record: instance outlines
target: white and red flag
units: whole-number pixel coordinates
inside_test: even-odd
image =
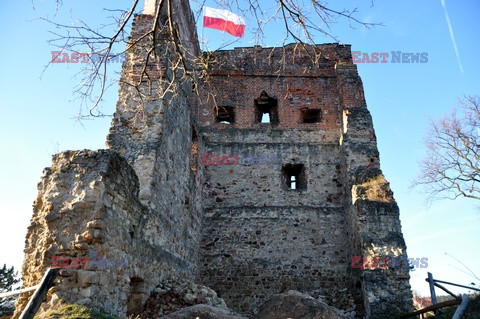
[[[205,7],[204,23],[204,27],[218,29],[227,32],[233,36],[242,37],[244,34],[245,26],[245,22],[243,17],[237,15],[227,10]]]

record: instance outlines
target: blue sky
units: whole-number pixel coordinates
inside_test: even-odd
[[[480,213],[477,202],[471,200],[437,201],[429,206],[425,204],[425,195],[418,190],[410,190],[409,186],[418,174],[418,163],[424,154],[423,140],[429,120],[441,117],[454,107],[458,97],[480,93],[479,61],[480,2],[476,0],[444,1],[453,33],[449,28],[441,0],[395,0],[376,2],[372,8],[367,0],[359,8],[358,19],[369,22],[383,22],[385,26],[367,30],[360,27],[352,30],[342,19],[332,26],[332,33],[336,34],[340,43],[351,44],[352,50],[370,53],[398,51],[413,53],[428,52],[428,63],[401,64],[357,64],[363,81],[367,103],[373,117],[381,158],[381,166],[392,187],[400,208],[402,225],[410,257],[428,257],[428,269],[418,269],[411,273],[413,288],[425,295],[429,292],[424,279],[428,270],[440,279],[466,284],[473,281],[480,285],[479,281],[466,274],[466,269],[450,256],[457,258],[480,276]],[[30,1],[3,1],[0,5],[0,28],[4,30],[2,40],[0,90],[1,126],[0,209],[2,220],[0,227],[0,262],[21,269],[25,234],[32,212],[32,204],[37,192],[36,187],[44,167],[50,166],[51,156],[60,151],[70,149],[102,149],[110,124],[109,117],[77,123],[74,118],[79,111],[79,101],[72,100],[74,88],[79,79],[75,74],[81,70],[78,64],[53,64],[39,79],[55,48],[46,42],[53,37],[49,31],[53,28],[45,23],[34,19],[43,16],[53,17],[54,9],[50,1],[35,1],[35,10]],[[129,7],[130,1],[100,1],[87,0],[73,5],[66,2],[57,15],[58,21],[66,22],[79,17],[96,25],[104,18],[103,7]],[[199,28],[198,33],[208,39],[208,49],[214,49],[235,39],[218,31]],[[278,25],[274,23],[267,30],[263,44],[269,46],[280,45],[283,38]],[[105,96],[102,110],[109,115],[113,113],[117,97],[117,88],[113,87]],[[246,36],[228,47],[253,45],[250,20],[247,16]],[[316,37],[316,43],[332,43],[333,39]],[[358,5],[358,1],[343,1],[346,7]],[[119,71],[120,64],[112,64],[112,71]],[[452,41],[452,33],[457,47],[456,52]],[[206,1],[212,7],[214,1]],[[465,291],[453,288],[457,293]]]

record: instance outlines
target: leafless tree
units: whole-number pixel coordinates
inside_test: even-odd
[[[424,186],[425,191],[429,194],[430,199],[446,198],[455,199],[459,197],[465,197],[480,200],[480,142],[479,138],[480,122],[480,96],[470,96],[459,100],[460,109],[455,109],[448,115],[435,122],[431,123],[425,143],[427,151],[426,156],[421,163],[421,172],[414,186]]]
[[[155,23],[150,31],[134,42],[129,38],[131,21],[135,13],[141,13],[139,0],[133,0],[129,9],[104,9],[111,14],[109,23],[94,27],[80,20],[76,22],[62,23],[54,19],[40,18],[55,27],[54,36],[49,42],[59,48],[61,53],[84,52],[88,50],[95,59],[83,65],[83,79],[75,91],[86,108],[81,111],[80,117],[88,116],[106,116],[99,109],[105,90],[116,81],[107,76],[109,62],[135,47],[139,41],[149,41],[151,47],[144,62],[145,66],[138,82],[128,84],[138,89],[140,98],[144,93],[139,87],[142,82],[150,81],[147,65],[158,58],[159,53],[169,56],[169,68],[173,71],[158,83],[150,83],[152,87],[162,87],[161,94],[169,92],[176,94],[184,81],[193,81],[194,87],[196,79],[208,77],[209,55],[196,56],[190,53],[178,33],[178,29],[172,9],[175,2],[184,0],[159,0],[155,14]],[[265,37],[265,30],[268,25],[274,23],[281,23],[284,30],[284,38],[279,40],[284,44],[289,40],[300,45],[313,44],[320,39],[328,38],[338,41],[330,28],[331,24],[339,19],[344,19],[353,27],[357,26],[369,28],[381,24],[364,22],[356,18],[357,8],[347,9],[334,9],[326,1],[314,0],[276,0],[271,8],[266,2],[258,0],[216,0],[216,6],[235,12],[249,19],[249,33],[255,44],[262,44]],[[197,24],[201,23],[202,9],[206,0],[190,0]],[[165,51],[160,53],[156,48],[158,44],[156,40],[159,34],[167,35],[163,38]],[[56,0],[57,10],[63,6],[62,0]],[[313,59],[318,60],[320,52]],[[120,49],[114,55],[115,49]]]

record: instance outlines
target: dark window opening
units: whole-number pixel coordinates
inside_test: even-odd
[[[222,124],[233,124],[235,121],[235,116],[234,107],[228,106],[219,106],[216,113],[216,122]]]
[[[198,158],[197,160],[198,154],[198,138],[197,133],[195,127],[192,126],[191,146],[190,159],[190,165],[191,169],[195,176],[197,173],[197,164]]]
[[[131,230],[129,231],[130,239],[134,239],[135,231],[135,227],[133,224],[131,227]]]
[[[302,123],[317,123],[321,121],[322,120],[321,115],[321,110],[317,109],[303,109],[305,110],[301,110],[302,119]]]
[[[255,122],[265,124],[278,124],[278,116],[277,99],[271,97],[263,90],[259,98],[255,99]]]
[[[305,168],[303,164],[286,164],[282,169],[282,176],[284,188],[288,190],[305,190],[307,185],[306,175],[305,172]]]

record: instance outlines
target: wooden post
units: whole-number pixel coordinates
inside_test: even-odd
[[[463,285],[455,284],[456,283],[451,283],[446,281],[438,280],[433,280],[437,283],[442,283],[455,286],[464,288],[473,290],[480,291],[480,289],[476,288]]]
[[[48,268],[41,281],[38,288],[32,296],[29,301],[27,305],[18,319],[33,319],[41,304],[49,288],[51,287],[58,272],[59,268]]]
[[[428,279],[430,290],[431,295],[432,305],[436,305],[437,303],[435,291],[435,288],[432,274],[429,271],[428,274]],[[436,316],[439,314],[439,313],[437,309],[436,308],[434,312]]]
[[[442,309],[440,308],[455,306],[460,304],[460,301],[457,299],[452,299],[454,300],[449,300],[439,303],[435,305],[429,306],[423,309],[419,310],[409,313],[401,315],[400,318],[409,318],[414,316],[423,314],[431,311],[435,311],[437,309]]]
[[[35,290],[39,287],[39,285],[35,285],[35,286],[25,288],[0,294],[0,298],[4,298],[19,294],[25,293],[30,291]]]
[[[460,295],[456,295],[452,292],[443,286],[437,283],[435,279],[434,281],[434,285],[439,288],[443,290],[449,294],[453,297],[457,299],[461,299],[461,296]]]
[[[465,293],[462,297],[462,301],[460,305],[457,308],[452,318],[453,319],[460,319],[462,316],[467,307],[469,300],[468,296]]]

